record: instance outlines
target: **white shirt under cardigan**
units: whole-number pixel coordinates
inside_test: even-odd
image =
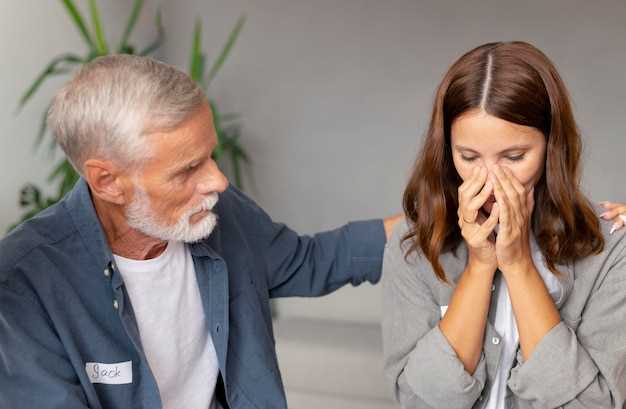
[[[168,242],[164,252],[156,258],[148,260],[133,260],[114,255],[115,261],[122,277],[135,314],[142,344],[150,367],[156,379],[164,409],[215,409],[214,393],[219,369],[216,352],[206,322],[198,288],[193,260],[188,246],[181,242]]]
[[[506,282],[503,279],[499,289],[494,295],[497,299],[496,313],[494,325],[497,332],[501,335],[502,349],[501,361],[496,375],[491,386],[489,397],[485,409],[503,409],[505,405],[508,378],[519,346],[519,336],[515,318]],[[561,297],[563,290],[561,283],[547,267],[543,256],[533,236],[530,241],[531,246],[532,258],[536,268],[541,275],[548,291],[555,302]]]

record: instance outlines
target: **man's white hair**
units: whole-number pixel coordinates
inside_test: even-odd
[[[152,154],[144,137],[152,132],[173,130],[207,101],[202,89],[187,75],[174,67],[147,57],[120,54],[100,57],[85,65],[78,72],[56,95],[48,113],[48,126],[53,132],[59,145],[78,172],[82,174],[84,161],[93,157],[117,161],[126,166],[138,165]]]

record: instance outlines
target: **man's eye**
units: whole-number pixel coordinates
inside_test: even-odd
[[[469,157],[462,155],[461,157],[464,161],[471,162],[477,159],[477,157],[473,156],[475,157]]]
[[[194,165],[189,165],[185,170],[186,172],[190,172],[194,170],[198,167],[198,164],[192,164]]]
[[[507,159],[513,161],[519,161],[523,159],[524,158],[524,154],[519,154],[521,155],[511,156],[507,156]]]

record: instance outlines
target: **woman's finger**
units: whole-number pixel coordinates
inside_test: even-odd
[[[524,201],[520,200],[520,195],[513,185],[513,183],[501,166],[497,165],[494,168],[494,172],[501,186],[504,193],[509,200],[511,215],[510,213],[511,221],[521,223],[525,206],[525,193],[522,193],[522,197]]]
[[[500,207],[498,203],[494,203],[490,215],[480,227],[479,233],[482,240],[487,240],[491,234],[494,230],[499,221]]]
[[[464,195],[468,202],[481,190],[485,183],[487,179],[487,171],[484,167],[480,167],[477,172],[475,176],[465,190]]]
[[[471,189],[471,187],[475,184],[477,180],[480,175],[480,166],[475,166],[472,170],[470,177],[465,180],[464,181],[459,187],[458,192],[459,190],[459,195],[465,197],[467,196],[467,191]]]
[[[500,229],[508,230],[511,228],[510,223],[510,204],[503,190],[502,186],[500,182],[494,174],[492,174],[492,182],[494,185],[494,193],[496,200],[499,205],[499,215]]]
[[[474,211],[478,212],[478,210],[482,207],[493,192],[493,184],[491,180],[487,180],[479,194],[474,197],[467,206],[468,209]]]
[[[469,205],[479,191],[484,188],[486,177],[487,179],[487,172],[485,168],[481,167],[474,175],[470,183],[465,188],[461,194],[460,202],[459,204],[462,221],[465,223],[474,223],[476,219],[479,207],[473,207]]]
[[[507,167],[501,167],[501,168],[508,177],[509,180],[519,196],[521,197],[525,197],[526,192],[526,188],[519,181],[512,171]]]

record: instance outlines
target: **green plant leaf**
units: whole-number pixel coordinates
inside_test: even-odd
[[[127,53],[129,49],[133,48],[127,44],[129,38],[136,25],[139,15],[142,9],[144,4],[144,0],[135,0],[134,3],[133,8],[128,21],[124,32],[121,38],[118,48],[117,48],[119,53]]]
[[[95,36],[96,42],[95,41],[96,50],[99,55],[104,55],[108,54],[108,48],[102,27],[100,15],[97,6],[96,0],[89,0],[89,6],[92,23],[94,27]]]
[[[231,32],[230,33],[227,41],[221,51],[218,57],[214,62],[208,73],[205,83],[208,86],[215,77],[224,63],[237,39],[244,25],[246,20],[246,15],[240,16]]]
[[[48,182],[52,182],[62,174],[66,171],[66,163],[67,161],[65,159],[60,162],[57,165],[49,175],[47,179]]]
[[[49,110],[51,106],[50,102],[41,116],[39,128],[37,136],[35,142],[33,146],[33,149],[37,149],[41,144],[42,143],[46,133],[47,129],[47,115]]]
[[[78,10],[73,1],[74,0],[62,0],[62,2],[65,6],[69,13],[72,20],[77,27],[88,46],[91,51],[97,48],[91,36],[88,31],[86,26],[82,14]]]
[[[226,114],[222,114],[221,117],[222,122],[229,122],[236,121],[240,119],[240,114],[234,113],[228,113]]]
[[[202,22],[198,19],[195,24],[193,38],[192,50],[189,70],[191,78],[203,87],[204,66],[205,62],[205,57],[202,52],[201,47]]]
[[[216,146],[213,151],[212,156],[215,160],[219,160],[221,157],[223,149],[222,133],[221,122],[221,116],[216,104],[213,100],[209,101],[213,116],[213,121],[216,132],[217,142]]]
[[[240,189],[243,189],[243,185],[241,173],[241,167],[240,158],[247,162],[248,161],[244,152],[240,149],[238,143],[230,150],[230,154],[233,171],[236,186]]]
[[[57,196],[56,198],[52,198],[52,203],[53,203],[59,200],[68,192],[69,192],[79,177],[78,173],[75,170],[71,164],[68,160],[64,158],[58,164],[53,170],[48,177],[48,182],[52,182],[56,180],[60,179]]]
[[[155,20],[155,24],[157,29],[157,38],[149,45],[147,47],[140,51],[139,55],[146,56],[153,53],[157,49],[159,48],[163,41],[165,37],[164,29],[163,28],[162,23],[161,10],[159,9],[156,14]]]
[[[32,206],[37,207],[41,207],[42,205],[41,190],[33,184],[25,184],[20,191],[20,198],[19,203],[21,207],[28,207]]]
[[[21,97],[18,103],[17,112],[19,112],[27,102],[39,88],[41,85],[48,77],[66,73],[68,72],[68,67],[58,67],[58,65],[63,63],[71,65],[82,63],[84,61],[78,56],[71,53],[67,53],[56,57],[51,61]]]

